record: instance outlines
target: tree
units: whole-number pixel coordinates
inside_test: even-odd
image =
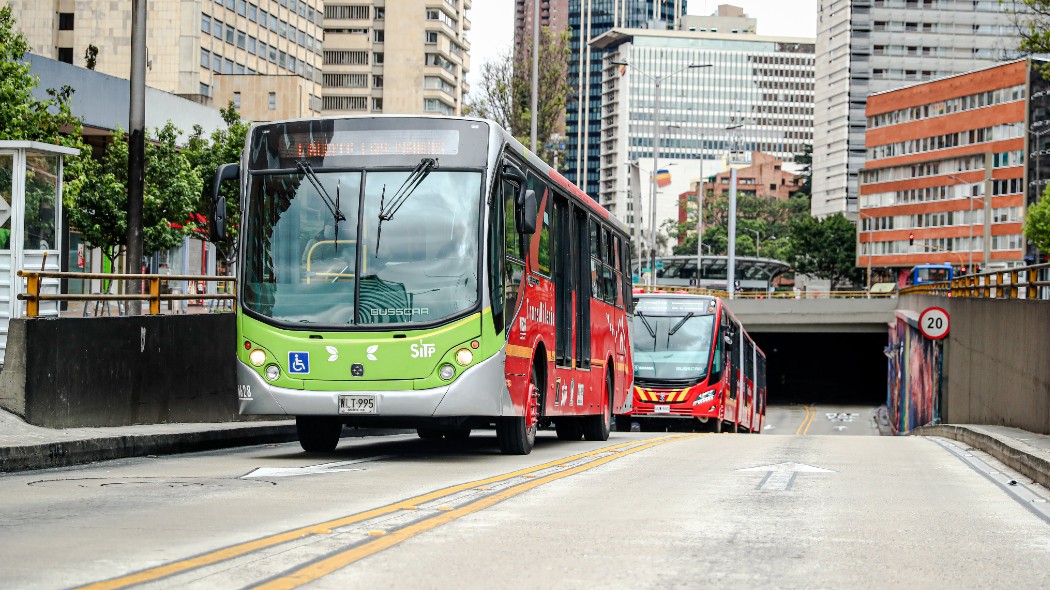
[[[505,128],[525,146],[530,146],[531,128],[531,45],[516,54],[506,50],[482,66],[482,81],[467,100],[465,114],[492,119]],[[566,66],[570,54],[568,33],[555,34],[547,27],[541,27],[539,67],[538,77],[539,95],[537,99],[537,150],[544,161],[554,164],[559,160],[563,150],[555,141],[559,129],[564,119],[566,102],[569,92]]]
[[[143,253],[147,255],[179,245],[187,231],[187,220],[201,192],[201,180],[177,145],[178,131],[170,121],[153,135],[146,133],[143,209]],[[123,129],[114,131],[111,144],[99,162],[91,161],[87,167],[83,189],[72,201],[69,211],[70,224],[81,232],[85,239],[94,246],[100,248],[111,261],[115,261],[124,251],[127,241],[127,196],[128,146]]]
[[[812,275],[830,281],[832,290],[842,283],[859,283],[863,278],[863,270],[856,266],[856,228],[843,214],[837,213],[822,219],[808,215],[793,222],[791,226],[791,263],[797,273]]]
[[[799,192],[808,195],[812,195],[812,154],[813,148],[811,144],[804,144],[802,153],[795,154],[794,162],[803,166],[799,174],[802,177],[803,181]]]
[[[89,44],[86,50],[84,55],[85,63],[85,67],[90,70],[94,70],[96,66],[97,61],[98,49],[95,45]]]
[[[214,205],[212,198],[213,183],[216,171],[222,164],[239,162],[245,145],[245,140],[250,124],[242,119],[231,101],[220,111],[227,128],[213,131],[210,137],[205,137],[204,132],[200,125],[195,125],[187,143],[184,153],[196,173],[202,179],[202,187],[193,205],[193,211],[207,218],[212,212]],[[240,217],[238,191],[237,183],[227,181],[221,188],[221,194],[227,197],[227,226],[226,237],[215,245],[229,266],[232,261],[236,259],[237,232]]]
[[[1046,254],[1050,252],[1050,186],[1044,192],[1038,202],[1029,207],[1026,214],[1024,225],[1024,234],[1038,249],[1040,253]]]
[[[809,197],[800,193],[784,201],[745,194],[738,197],[737,210],[737,220],[738,232],[736,246],[737,255],[749,256],[759,255],[785,261],[790,258],[791,228],[793,221],[809,216]],[[729,213],[728,197],[722,196],[715,197],[710,191],[704,199],[704,216],[705,226],[703,238],[704,244],[710,247],[710,255],[726,255],[728,251],[728,238],[727,233]],[[679,224],[668,219],[662,229],[671,237],[685,236],[683,243],[674,247],[674,254],[695,254],[697,250],[696,239],[696,201],[692,198],[692,208],[685,223]],[[753,231],[759,232],[761,238],[757,241]],[[705,247],[705,256],[709,250]]]
[[[32,95],[39,79],[31,74],[29,64],[22,61],[29,47],[23,36],[16,31],[11,5],[7,4],[0,8],[0,140],[19,140],[36,141],[80,149],[81,153],[77,156],[66,157],[64,161],[64,196],[67,201],[79,192],[83,177],[84,163],[90,159],[90,150],[80,137],[82,122],[73,115],[70,103],[73,91],[69,86],[46,90],[49,98],[40,101]]]

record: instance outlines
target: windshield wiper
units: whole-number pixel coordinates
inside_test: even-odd
[[[649,332],[651,336],[655,341],[656,335],[655,331],[646,319],[644,314],[640,312],[636,312],[636,316],[641,319],[648,332]]]
[[[438,159],[430,158],[422,158],[395,193],[388,208],[385,203],[386,185],[383,186],[380,205],[375,256],[377,257],[381,236],[382,222],[391,220],[408,198],[425,179],[433,169],[438,167]]]
[[[341,179],[337,183],[336,198],[334,202],[319,180],[311,165],[308,161],[296,161],[296,167],[306,178],[319,194],[335,221],[334,226],[335,249],[338,250],[338,243],[339,223],[347,220],[341,211],[339,199]]]
[[[694,316],[694,312],[688,312],[677,324],[668,331],[668,338],[676,333],[685,323],[688,320]]]

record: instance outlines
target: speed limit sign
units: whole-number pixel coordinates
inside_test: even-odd
[[[928,338],[934,340],[942,339],[949,333],[950,321],[949,315],[944,309],[937,307],[931,307],[924,310],[919,317],[920,331]]]

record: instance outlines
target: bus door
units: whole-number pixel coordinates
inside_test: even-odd
[[[575,348],[576,368],[583,369],[589,369],[591,348],[590,317],[592,262],[590,255],[590,246],[589,217],[585,209],[574,205],[573,226],[572,232],[576,237],[576,247],[573,255],[576,271],[575,313],[576,321]]]
[[[558,193],[553,193],[553,217],[554,223],[552,253],[555,318],[555,362],[553,407],[568,405],[570,384],[575,387],[572,378],[572,370],[575,353],[573,335],[575,322],[574,299],[576,281],[575,262],[575,242],[573,238],[572,208],[567,198]]]
[[[737,413],[738,407],[739,382],[742,377],[740,358],[741,358],[741,339],[740,327],[736,322],[729,319],[727,313],[723,312],[725,314],[723,317],[729,327],[733,342],[731,346],[729,357],[731,358],[729,365],[729,371],[727,376],[729,380],[729,399],[726,404],[726,415],[729,416],[731,408],[732,414],[732,421],[737,423],[738,419]]]

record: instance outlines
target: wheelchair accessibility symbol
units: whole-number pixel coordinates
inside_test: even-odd
[[[309,364],[310,366],[309,353],[307,352],[288,352],[288,370],[289,374],[308,374],[310,371]]]

